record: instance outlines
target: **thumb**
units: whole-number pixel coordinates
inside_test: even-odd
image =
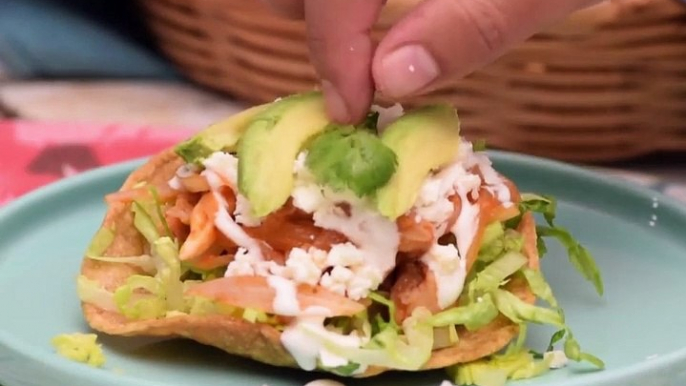
[[[561,19],[570,13],[599,1],[585,0],[425,0],[391,29],[380,43],[373,58],[372,71],[377,90],[387,97],[402,98],[429,91],[447,79],[463,76],[493,60],[514,45],[526,39],[549,24]]]

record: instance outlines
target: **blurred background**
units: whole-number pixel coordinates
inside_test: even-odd
[[[287,94],[312,89],[318,83],[304,43],[304,26],[299,22],[282,20],[270,14],[258,0],[1,0],[0,5],[0,141],[0,203],[49,180],[69,175],[92,167],[154,153],[217,120],[256,103],[262,103]],[[686,3],[680,0],[611,0],[577,14],[539,34],[487,67],[431,94],[406,102],[410,105],[442,100],[451,102],[458,108],[466,138],[485,139],[490,147],[588,165],[686,199]],[[420,0],[390,0],[373,34],[378,38]],[[29,148],[34,153],[23,165],[13,161],[19,153],[26,155]]]

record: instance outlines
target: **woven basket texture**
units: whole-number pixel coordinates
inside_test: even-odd
[[[651,153],[669,151],[686,151],[686,6],[678,0],[612,0],[573,15],[560,24],[538,34],[490,64],[465,78],[453,81],[429,94],[402,102],[410,106],[438,101],[450,102],[458,108],[464,135],[470,139],[485,139],[491,147],[577,162],[602,162],[624,160]],[[319,81],[309,60],[304,22],[282,19],[272,13],[258,0],[140,0],[149,26],[163,52],[194,82],[253,103],[263,103],[284,95],[314,89]],[[378,40],[393,24],[421,0],[390,0],[373,32]]]

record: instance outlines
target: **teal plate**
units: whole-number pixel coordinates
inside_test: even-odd
[[[545,271],[583,348],[603,358],[608,366],[605,371],[594,371],[585,365],[575,364],[533,380],[512,383],[518,385],[595,386],[681,386],[686,384],[686,309],[681,298],[686,292],[686,209],[662,195],[571,166],[529,157],[495,152],[493,158],[499,170],[517,182],[522,190],[555,195],[559,200],[559,223],[569,228],[595,255],[604,275],[606,294],[601,298],[571,268],[562,249],[553,247],[543,263]],[[159,341],[136,338],[101,337],[108,360],[104,369],[95,369],[63,359],[53,352],[49,339],[58,334],[89,331],[82,318],[75,290],[75,281],[84,249],[100,223],[104,212],[103,195],[117,189],[139,161],[96,170],[61,182],[35,192],[9,205],[0,212],[0,384],[7,386],[44,386],[53,385],[84,386],[187,386],[191,385],[300,386],[323,375],[266,366],[230,356],[209,348],[185,341]],[[437,386],[446,378],[442,370],[424,373],[383,375],[370,380],[344,380],[345,385]],[[544,348],[551,330],[533,327],[530,336],[530,348]]]

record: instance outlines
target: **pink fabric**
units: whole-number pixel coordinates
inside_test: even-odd
[[[94,168],[152,155],[179,142],[193,134],[193,130],[174,128],[175,129],[145,126],[123,125],[107,125],[52,123],[25,121],[0,121],[0,206],[34,189],[66,177]]]

